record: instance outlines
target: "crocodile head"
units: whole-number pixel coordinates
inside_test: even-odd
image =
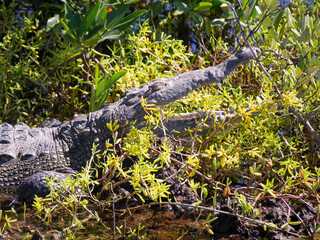
[[[261,53],[260,49],[244,47],[239,50],[235,54],[230,56],[227,60],[216,66],[204,69],[187,72],[178,75],[167,79],[157,79],[153,81],[131,89],[126,92],[123,98],[116,102],[105,106],[100,110],[96,112],[97,118],[102,118],[104,123],[116,120],[121,124],[128,122],[135,121],[141,124],[144,120],[145,110],[142,108],[141,99],[144,98],[147,104],[153,104],[160,107],[178,100],[204,85],[215,83],[221,84],[226,78],[238,65],[246,63],[255,58]]]

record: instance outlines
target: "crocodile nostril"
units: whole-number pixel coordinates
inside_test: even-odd
[[[0,154],[0,165],[7,162],[14,160],[14,157],[11,156],[6,154],[2,154],[1,156]]]
[[[27,161],[34,160],[36,157],[36,155],[32,154],[24,154],[26,155],[22,155],[21,160],[23,161]]]

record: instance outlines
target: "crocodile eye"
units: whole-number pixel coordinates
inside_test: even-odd
[[[36,156],[33,154],[26,154],[22,156],[21,159],[23,161],[27,161],[34,160]]]
[[[13,161],[14,159],[15,158],[11,156],[6,154],[2,154],[1,156],[0,154],[0,165],[10,161]]]

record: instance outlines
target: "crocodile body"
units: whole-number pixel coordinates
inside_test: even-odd
[[[37,184],[46,176],[58,176],[66,174],[73,174],[81,170],[90,158],[93,142],[104,147],[106,141],[111,135],[105,124],[116,120],[120,126],[136,120],[138,127],[144,126],[144,120],[145,112],[141,103],[141,97],[145,98],[148,104],[164,105],[179,99],[203,85],[215,82],[220,84],[237,65],[245,63],[254,58],[252,51],[248,48],[242,48],[235,54],[231,56],[224,62],[214,67],[184,73],[168,79],[158,79],[127,91],[121,100],[104,106],[101,110],[84,115],[77,115],[70,121],[60,122],[56,120],[45,121],[41,126],[34,128],[29,128],[26,124],[20,123],[14,126],[4,123],[0,125],[0,194],[13,194],[28,193],[32,194],[41,192],[41,185]],[[171,131],[176,130],[180,132],[201,116],[184,119],[172,119],[165,123],[166,127]],[[128,124],[125,131],[129,131]],[[257,53],[259,49],[253,49]]]

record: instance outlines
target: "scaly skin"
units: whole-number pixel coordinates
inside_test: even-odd
[[[40,127],[30,129],[27,125],[19,123],[14,126],[4,123],[0,125],[0,194],[13,194],[33,196],[34,194],[45,195],[48,191],[43,189],[43,179],[48,176],[62,177],[66,174],[73,174],[81,170],[90,158],[93,143],[97,143],[102,147],[111,135],[105,124],[117,120],[120,125],[136,120],[141,128],[144,124],[144,118],[145,112],[141,105],[141,97],[145,98],[148,104],[164,105],[179,99],[203,85],[213,83],[221,83],[237,65],[245,63],[254,58],[250,48],[242,48],[236,54],[231,56],[224,62],[214,67],[184,73],[168,79],[158,79],[127,91],[122,99],[114,103],[106,105],[100,110],[89,114],[76,116],[69,122],[60,122],[56,120],[45,121]],[[200,116],[195,116],[185,119],[173,119],[164,124],[171,132],[175,130],[181,131],[193,124]],[[223,120],[224,113],[218,116]],[[207,120],[213,125],[214,121]],[[260,49],[253,49],[258,53]]]

